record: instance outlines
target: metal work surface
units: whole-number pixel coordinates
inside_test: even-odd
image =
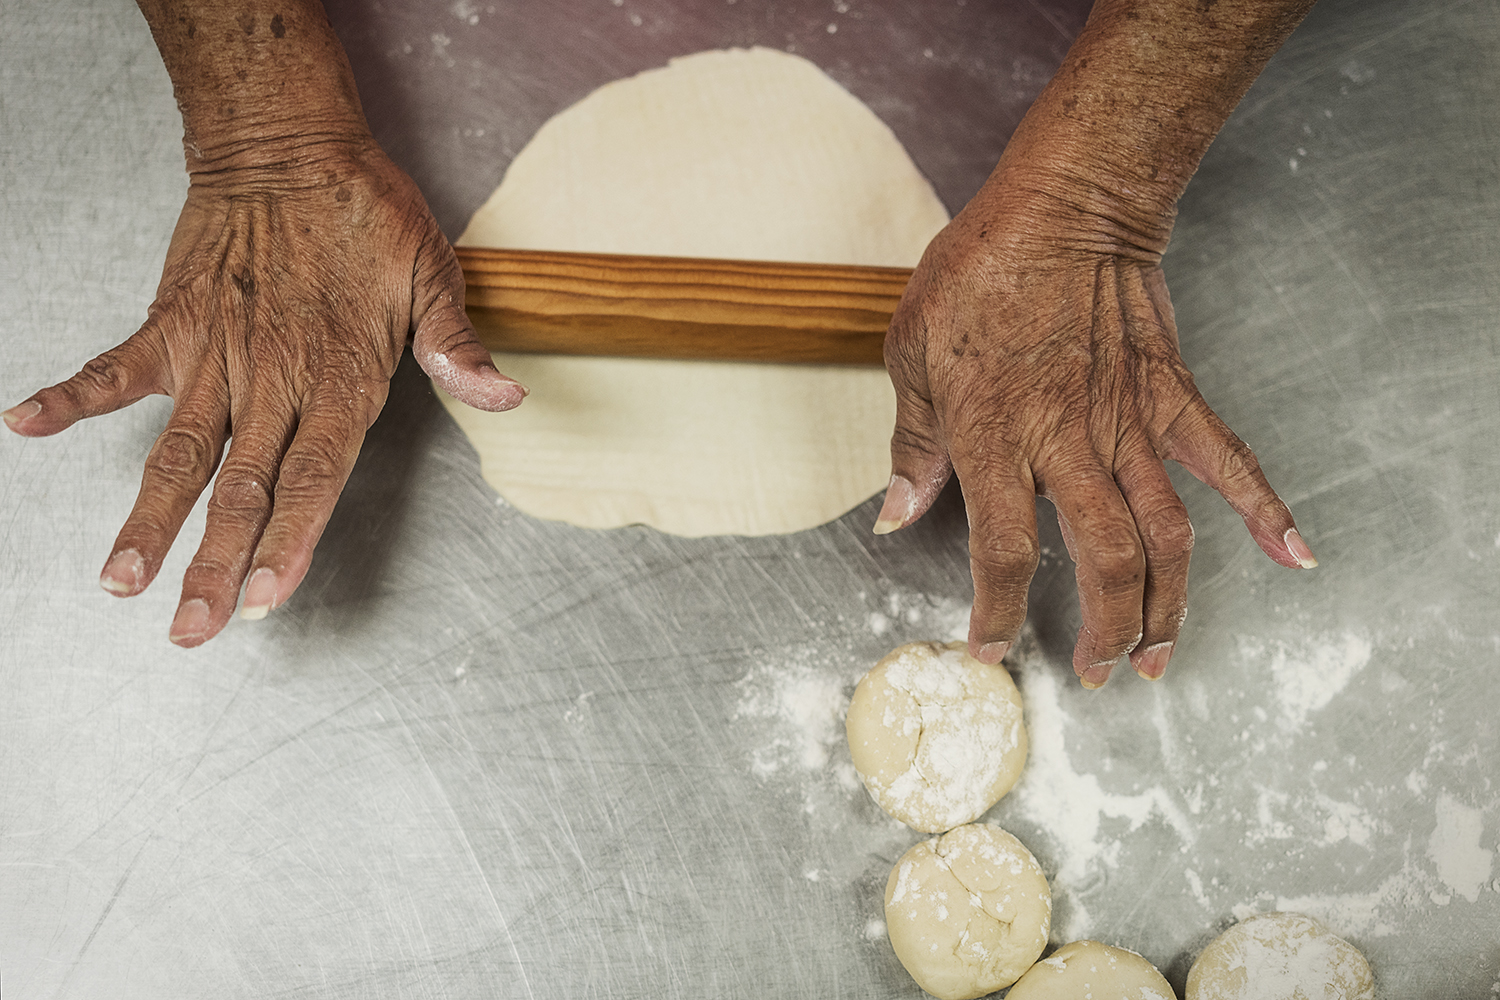
[[[920,836],[884,817],[851,778],[839,712],[859,674],[898,642],[962,634],[969,596],[964,509],[953,490],[913,529],[875,538],[876,499],[821,529],[779,538],[681,540],[641,528],[596,533],[530,519],[505,506],[479,478],[477,459],[408,361],[297,596],[263,622],[239,622],[195,652],[166,643],[177,585],[203,523],[199,509],[154,588],[130,602],[109,598],[95,581],[170,404],[158,398],[41,441],[0,434],[0,984],[14,998],[919,996],[884,939],[880,897],[891,863]],[[1022,785],[989,814],[1030,846],[1054,882],[1056,940],[1084,935],[1141,950],[1180,988],[1195,952],[1236,915],[1283,905],[1322,917],[1370,956],[1383,998],[1484,998],[1500,988],[1500,332],[1500,8],[1491,0],[1323,0],[1236,112],[1187,195],[1167,265],[1187,359],[1211,405],[1253,445],[1323,564],[1306,574],[1272,566],[1215,494],[1173,471],[1197,527],[1188,626],[1167,678],[1154,686],[1123,671],[1100,692],[1083,692],[1067,664],[1078,616],[1070,566],[1053,528],[1016,665],[1034,745]],[[454,234],[541,122],[597,85],[699,49],[752,42],[794,49],[823,66],[892,125],[953,210],[969,197],[1082,21],[1082,4],[622,0],[429,4],[344,0],[332,6],[378,134]],[[128,4],[7,0],[0,17],[0,401],[9,406],[126,336],[145,315],[185,187],[171,90],[142,19]]]

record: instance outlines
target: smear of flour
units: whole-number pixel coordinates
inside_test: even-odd
[[[1301,643],[1275,642],[1269,650],[1269,665],[1284,730],[1299,730],[1310,716],[1327,706],[1370,661],[1374,649],[1369,639],[1353,632],[1346,632],[1341,635],[1325,636]],[[1239,642],[1241,657],[1251,662],[1263,659],[1268,651],[1260,640],[1242,637]]]
[[[1021,780],[1010,795],[1027,820],[1037,825],[1056,846],[1057,870],[1052,881],[1054,895],[1070,895],[1070,911],[1065,923],[1055,927],[1054,940],[1072,941],[1090,934],[1089,915],[1077,897],[1079,889],[1095,879],[1100,869],[1117,867],[1123,842],[1118,835],[1105,835],[1100,830],[1105,817],[1126,820],[1132,833],[1157,816],[1167,823],[1184,845],[1192,845],[1196,835],[1183,807],[1164,786],[1154,786],[1129,795],[1104,790],[1097,774],[1076,771],[1067,752],[1066,735],[1070,719],[1061,704],[1059,674],[1054,666],[1037,657],[1023,657],[1020,666],[1025,715],[1030,741],[1030,756]]]
[[[1483,815],[1480,810],[1466,806],[1447,793],[1439,795],[1436,807],[1437,826],[1428,843],[1428,857],[1435,863],[1437,875],[1452,893],[1474,903],[1490,879],[1494,852],[1479,846],[1483,828]]]

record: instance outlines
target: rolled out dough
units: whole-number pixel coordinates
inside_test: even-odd
[[[914,266],[928,242],[949,220],[946,211],[893,134],[869,109],[808,61],[773,49],[702,52],[601,88],[550,120],[514,160],[499,187],[471,221],[458,243],[495,247],[902,266]],[[495,365],[532,390],[519,409],[498,415],[474,411],[445,396],[444,403],[479,451],[483,475],[507,501],[531,515],[599,528],[642,523],[679,535],[785,533],[810,528],[840,516],[887,485],[894,396],[885,373],[877,369],[498,354]]]

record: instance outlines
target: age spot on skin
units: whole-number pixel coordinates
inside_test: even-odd
[[[275,14],[270,23],[270,27],[273,35],[279,39],[285,36],[286,30],[282,16],[281,14]]]

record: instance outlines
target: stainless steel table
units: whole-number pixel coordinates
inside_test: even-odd
[[[129,603],[110,599],[94,582],[169,403],[156,399],[45,440],[0,439],[0,988],[11,997],[917,996],[882,933],[880,891],[891,864],[918,836],[884,818],[852,781],[838,713],[856,677],[895,643],[961,632],[969,596],[962,503],[951,491],[924,522],[892,537],[873,537],[874,500],[829,526],[785,538],[682,540],[643,529],[589,532],[518,515],[480,481],[475,457],[410,363],[403,368],[304,585],[287,607],[188,653],[165,642],[177,584],[203,520],[196,514],[156,587]],[[1254,446],[1324,564],[1309,574],[1272,567],[1214,494],[1177,475],[1197,527],[1189,624],[1167,680],[1155,686],[1124,675],[1096,694],[1078,689],[1066,664],[1078,614],[1063,546],[1051,533],[1016,671],[1027,698],[1035,750],[1022,786],[990,814],[1031,846],[1055,882],[1057,938],[1087,935],[1142,950],[1180,987],[1196,949],[1237,914],[1284,905],[1321,915],[1371,956],[1384,997],[1481,998],[1500,990],[1500,711],[1500,7],[1492,0],[1324,0],[1236,112],[1188,194],[1168,263],[1187,359],[1212,405]],[[443,5],[343,0],[332,7],[379,135],[455,233],[542,120],[601,83],[701,48],[759,42],[815,59],[891,123],[955,210],[976,187],[1085,14],[1079,2],[461,1]],[[171,91],[141,19],[128,4],[8,0],[0,12],[0,392],[8,406],[133,330],[149,301],[184,187]]]

